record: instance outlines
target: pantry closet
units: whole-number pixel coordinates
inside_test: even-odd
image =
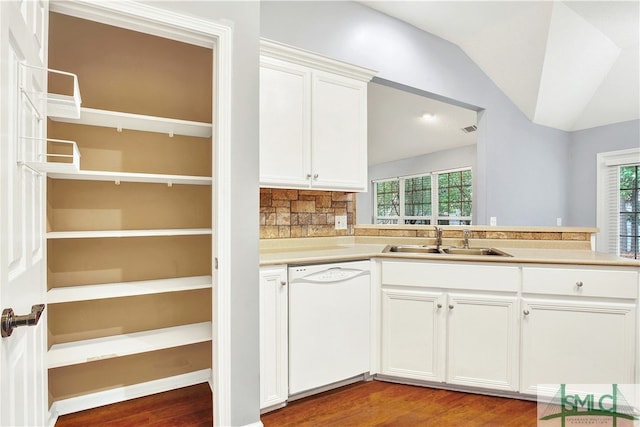
[[[75,162],[61,157],[64,166],[51,168],[47,181],[48,354],[49,400],[59,415],[152,392],[211,380],[212,198],[212,93],[213,53],[211,49],[52,12],[49,23],[49,67],[76,74],[82,103],[79,118],[51,116],[48,120],[48,137],[76,142]],[[49,92],[73,94],[73,80],[65,75],[49,75]],[[49,142],[49,153],[68,153],[68,144]]]

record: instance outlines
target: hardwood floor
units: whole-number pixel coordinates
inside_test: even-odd
[[[408,427],[437,426],[442,427],[490,427],[515,426],[519,427],[536,426],[536,402],[525,401],[396,384],[376,381],[358,383],[318,395],[292,402],[285,408],[263,415],[261,419],[265,427],[370,427],[379,426]],[[213,417],[212,408],[212,395],[207,383],[59,417],[56,427],[110,426],[114,427],[137,426],[211,426]]]
[[[375,381],[371,381],[348,386],[308,398],[292,402],[285,408],[263,415],[262,420],[265,427],[286,427],[290,426],[325,427],[370,427],[379,426],[408,427],[437,426],[442,427],[476,427],[481,426],[492,427],[513,426],[524,427],[537,425],[537,408],[534,402],[471,394]]]
[[[211,387],[206,383],[196,385],[101,407],[59,417],[54,427],[101,427],[105,426],[118,427],[150,426],[154,427],[167,426],[212,426],[213,422],[212,401]]]

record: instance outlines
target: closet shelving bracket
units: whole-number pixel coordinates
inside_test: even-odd
[[[67,140],[46,138],[25,137],[21,137],[22,140],[44,142],[47,146],[46,153],[36,155],[37,160],[33,161],[22,160],[17,162],[19,166],[23,166],[38,174],[45,173],[78,173],[80,168],[80,153],[78,148],[76,142]],[[67,147],[60,152],[54,153],[49,153],[49,143],[53,143]],[[51,159],[56,159],[60,161],[48,161]]]
[[[69,95],[54,93],[49,93],[44,97],[46,102],[47,110],[47,116],[53,118],[63,118],[76,119],[80,118],[81,104],[81,98],[78,80],[78,76],[73,73],[31,65],[23,61],[20,63],[24,71],[30,69],[58,75],[65,76],[72,79],[73,93]],[[33,101],[32,96],[36,98],[41,97],[42,94],[31,93],[21,86],[21,90],[25,95],[29,102],[36,111],[40,119],[44,116],[41,111],[37,108],[38,102]],[[24,78],[20,81],[25,82]]]

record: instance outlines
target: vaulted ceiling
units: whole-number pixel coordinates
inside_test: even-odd
[[[534,123],[569,131],[578,130],[640,118],[640,1],[403,1],[363,1],[365,5],[436,35],[459,46]]]

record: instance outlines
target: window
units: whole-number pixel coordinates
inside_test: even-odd
[[[452,225],[471,224],[472,206],[472,172],[470,168],[446,171],[374,181],[374,224],[427,224]]]
[[[625,257],[635,259],[639,259],[640,244],[640,165],[633,165],[629,166],[621,166],[619,172],[620,179],[619,184],[619,204],[620,208],[619,231],[619,255]]]
[[[375,209],[377,221],[378,224],[397,224],[400,213],[400,203],[399,180],[387,180],[377,182],[375,188]]]
[[[598,154],[597,201],[597,225],[599,229],[596,244],[597,250],[635,259],[640,259],[640,148]]]

